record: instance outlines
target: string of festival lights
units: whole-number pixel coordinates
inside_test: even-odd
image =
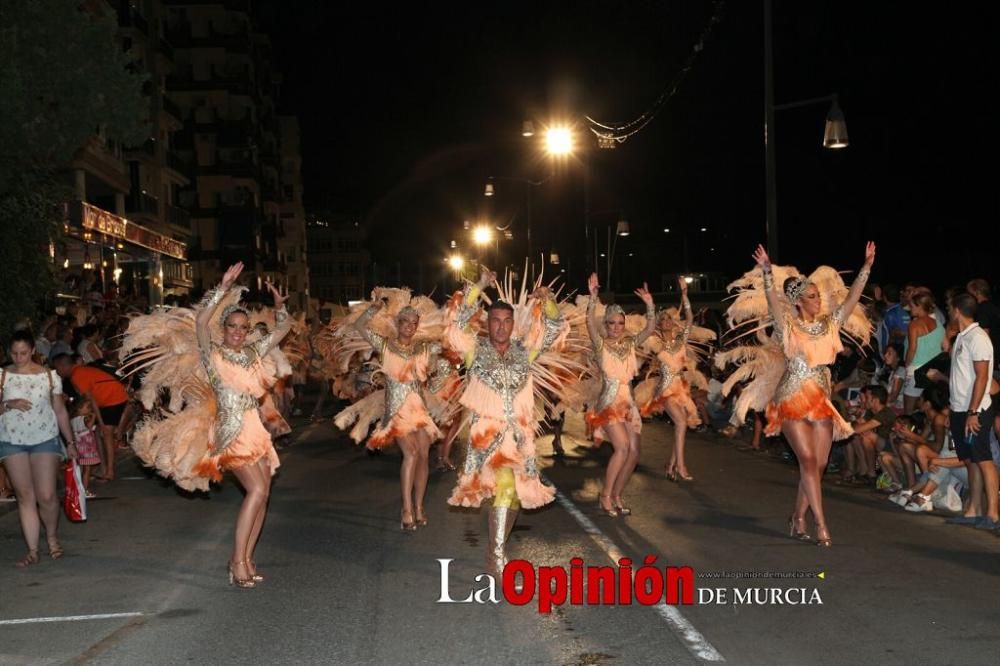
[[[723,0],[719,0],[713,3],[713,11],[708,23],[697,39],[683,65],[675,77],[649,108],[636,118],[626,123],[609,124],[600,122],[587,115],[586,120],[592,125],[589,129],[597,138],[599,142],[606,143],[614,142],[622,143],[642,130],[654,119],[670,99],[674,96],[699,55],[704,48],[705,43],[714,28],[721,20],[725,4]]]

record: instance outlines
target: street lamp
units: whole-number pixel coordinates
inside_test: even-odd
[[[495,195],[495,188],[493,182],[487,182],[485,186],[484,196],[491,197]]]
[[[568,156],[574,152],[574,139],[572,129],[562,126],[555,126],[547,129],[545,135],[545,149],[548,154],[552,156]]]
[[[535,133],[533,121],[527,120],[522,123],[522,136],[526,138],[533,137]]]
[[[489,244],[493,241],[493,230],[489,227],[485,225],[478,225],[473,230],[473,242],[479,246],[485,246]]]
[[[824,131],[824,138],[823,143],[824,147],[831,149],[840,149],[848,146],[849,142],[844,114],[840,108],[836,95],[834,94],[831,107],[828,113]]]

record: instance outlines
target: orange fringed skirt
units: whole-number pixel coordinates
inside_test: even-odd
[[[644,380],[636,389],[636,397],[640,404],[640,416],[648,417],[665,411],[668,403],[672,401],[679,403],[686,413],[686,426],[693,428],[701,425],[701,420],[694,402],[691,396],[689,383],[681,376],[675,376],[663,391],[644,400],[639,400],[640,396],[655,389],[659,383],[658,378]],[[643,390],[648,381],[652,385],[651,390]]]
[[[229,445],[220,454],[207,456],[193,467],[195,474],[209,478],[213,481],[221,482],[223,472],[254,464],[263,459],[267,459],[272,475],[280,464],[269,433],[263,424],[256,408],[243,412],[241,430]]]
[[[616,424],[626,424],[636,434],[641,433],[642,423],[638,409],[627,386],[622,385],[610,405],[601,410],[588,410],[585,416],[587,423],[592,429],[595,443],[599,443],[610,438],[604,430],[604,426]]]
[[[799,390],[792,393],[779,402],[771,401],[766,408],[767,425],[765,429],[765,436],[775,436],[781,433],[782,424],[786,421],[795,420],[805,420],[816,422],[829,419],[833,425],[833,440],[838,441],[850,437],[853,433],[852,427],[839,413],[829,398],[827,391],[818,382],[808,379],[802,381]]]
[[[423,400],[418,393],[412,392],[407,395],[399,409],[389,422],[380,424],[379,428],[374,431],[367,442],[367,449],[379,449],[390,445],[397,439],[421,431],[425,432],[432,442],[443,436],[429,413]]]

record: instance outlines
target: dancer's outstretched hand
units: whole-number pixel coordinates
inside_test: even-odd
[[[590,275],[588,279],[588,289],[591,296],[597,296],[599,292],[599,279],[596,272]]]
[[[244,269],[244,265],[241,261],[235,264],[230,266],[225,273],[221,282],[221,287],[225,290],[230,289]]]
[[[482,290],[495,283],[497,277],[496,273],[487,268],[485,265],[482,265],[480,277],[478,285]]]
[[[648,289],[647,283],[643,283],[642,287],[635,290],[634,292],[647,306],[651,307],[653,304],[653,297],[651,293]]]
[[[876,244],[870,240],[866,245],[865,256],[865,261],[864,265],[870,268],[873,264],[875,259],[876,253]]]
[[[686,294],[688,290],[688,283],[684,276],[678,276],[678,282],[679,288],[682,294]]]
[[[289,298],[290,294],[286,286],[284,295],[281,294],[281,290],[274,285],[269,279],[266,284],[272,295],[274,300],[274,309],[281,309]]]
[[[545,301],[552,298],[552,293],[550,289],[546,286],[540,286],[531,293],[531,298],[541,301]]]
[[[757,265],[762,267],[770,265],[770,260],[766,250],[763,246],[759,244],[753,255],[754,260],[756,261]]]

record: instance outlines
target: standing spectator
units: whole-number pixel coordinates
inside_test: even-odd
[[[950,429],[959,459],[965,464],[968,471],[970,492],[969,501],[963,516],[951,520],[960,524],[971,524],[988,529],[1000,528],[1000,516],[998,512],[998,494],[1000,487],[997,469],[992,460],[990,441],[995,406],[989,393],[994,361],[992,344],[987,334],[974,319],[977,306],[975,298],[967,292],[954,297],[950,315],[958,324],[960,331],[953,344],[949,383],[950,391]],[[982,516],[982,498],[986,494],[986,513]]]
[[[923,394],[923,389],[917,386],[915,372],[941,353],[945,329],[934,317],[935,306],[933,295],[927,291],[921,291],[912,297],[910,309],[912,319],[908,328],[908,342],[905,359],[906,379],[903,390],[904,400],[904,413],[908,414],[914,411],[918,398]]]
[[[58,327],[54,316],[46,319],[41,328],[43,334],[35,341],[35,350],[36,354],[41,360],[42,365],[47,363],[50,356],[51,349],[53,345],[57,340]]]
[[[16,495],[21,528],[28,551],[25,557],[15,563],[20,568],[39,563],[38,549],[41,528],[44,524],[50,557],[57,560],[64,554],[57,533],[60,509],[56,489],[59,464],[65,453],[59,438],[61,432],[67,444],[69,456],[76,457],[75,441],[62,396],[62,383],[58,375],[33,361],[34,350],[34,336],[25,330],[14,333],[10,349],[13,364],[0,370],[0,456]]]
[[[76,351],[80,356],[84,364],[88,365],[104,359],[104,353],[98,343],[101,332],[99,328],[96,324],[88,324],[80,328],[79,332],[80,338]]]
[[[118,442],[121,438],[120,428],[124,412],[129,400],[128,394],[123,384],[113,375],[101,369],[74,362],[72,358],[66,355],[60,355],[52,359],[53,367],[63,379],[68,379],[83,400],[92,402],[98,416],[97,421],[101,428],[104,457],[103,473],[96,479],[100,481],[112,481],[115,476],[115,450]]]
[[[49,363],[56,355],[63,354],[71,355],[75,353],[72,346],[73,332],[73,326],[65,324],[59,324],[56,329],[56,339],[51,346],[48,357]]]
[[[885,312],[878,332],[879,352],[883,353],[891,342],[905,342],[910,318],[909,314],[900,303],[900,295],[898,287],[892,284],[887,284],[882,290],[883,300],[885,304]]]
[[[1000,348],[1000,308],[991,299],[991,290],[987,281],[983,279],[974,279],[967,284],[968,291],[975,299],[977,304],[975,320],[991,339],[994,352],[994,361],[997,357],[997,353]],[[998,372],[996,367],[993,372]]]

